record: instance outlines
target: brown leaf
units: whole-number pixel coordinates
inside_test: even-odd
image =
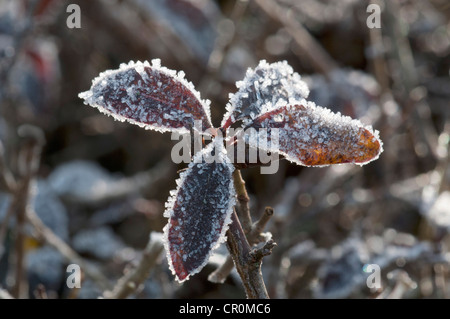
[[[250,146],[257,147],[269,151],[278,152],[283,155],[289,160],[305,166],[323,166],[331,164],[351,163],[364,164],[376,159],[382,151],[382,143],[378,136],[378,132],[369,127],[364,127],[362,123],[342,115],[333,113],[327,109],[315,105],[308,101],[305,105],[288,105],[266,113],[256,118],[245,129],[248,135],[246,139]],[[261,141],[265,137],[261,134],[267,134],[267,145],[261,145]],[[246,130],[250,128],[256,129],[252,132]],[[278,146],[275,140],[278,135]]]

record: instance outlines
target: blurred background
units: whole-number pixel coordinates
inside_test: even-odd
[[[450,294],[450,170],[449,166],[450,114],[450,4],[447,0],[340,1],[312,0],[93,0],[89,1],[21,0],[0,0],[0,296],[27,298],[99,298],[140,261],[144,250],[152,262],[142,284],[128,294],[128,298],[245,298],[244,291],[235,270],[221,283],[210,282],[207,277],[226,259],[227,249],[221,246],[202,271],[180,286],[170,273],[158,234],[167,222],[163,215],[165,201],[183,165],[175,165],[169,157],[174,142],[166,135],[116,121],[83,104],[77,93],[88,90],[94,77],[106,69],[117,69],[122,62],[160,58],[169,69],[183,70],[204,98],[210,99],[213,125],[219,126],[230,94],[236,91],[235,81],[242,80],[247,69],[264,59],[270,62],[286,60],[311,88],[310,99],[319,105],[358,119],[379,131],[385,148],[379,159],[365,166],[342,165],[310,169],[281,160],[278,174],[262,176],[258,167],[241,171],[248,189],[252,216],[257,220],[269,205],[275,213],[266,227],[278,245],[263,261],[262,272],[271,298],[448,298]],[[66,284],[68,264],[81,264],[82,274],[81,288],[69,289]],[[380,287],[367,287],[367,264],[378,264]],[[68,4],[79,5],[81,28],[68,28],[74,18]],[[368,4],[380,7],[380,28],[369,28],[367,22],[377,22]]]

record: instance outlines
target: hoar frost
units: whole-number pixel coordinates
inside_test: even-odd
[[[227,113],[225,114],[221,126],[226,127],[237,121],[242,120],[245,124],[249,124],[254,118],[264,113],[272,110],[280,105],[286,105],[290,103],[307,97],[309,93],[306,83],[302,81],[300,75],[294,72],[291,66],[288,65],[286,61],[269,64],[263,59],[254,70],[248,69],[245,77],[243,81],[238,81],[236,85],[239,91],[234,94],[230,94],[230,101],[227,105]]]
[[[186,171],[182,173],[177,181],[178,189],[171,192],[171,197],[166,204],[166,210],[164,216],[170,219],[164,230],[165,245],[170,268],[175,275],[178,281],[182,282],[201,270],[206,264],[213,249],[225,240],[225,233],[231,220],[231,215],[235,201],[235,193],[232,178],[233,166],[224,152],[222,140],[218,139],[202,151],[197,153]],[[211,156],[217,157],[216,161],[209,161]]]
[[[214,137],[208,146],[195,154],[188,168],[176,182],[178,188],[170,192],[164,216],[170,219],[164,229],[164,241],[170,268],[180,282],[186,280],[205,266],[214,248],[224,241],[235,203],[235,193],[232,176],[234,167],[227,155],[223,140],[211,124],[209,100],[202,100],[192,84],[184,79],[184,72],[176,72],[161,66],[158,59],[151,62],[132,62],[120,65],[119,69],[105,71],[92,81],[91,90],[78,94],[86,103],[121,121],[127,121],[147,129],[185,133],[195,130]],[[245,131],[244,141],[251,147],[280,154],[289,160],[301,165],[312,166],[347,163],[365,164],[377,158],[382,151],[382,143],[377,132],[357,121],[318,106],[306,100],[309,94],[309,88],[285,61],[270,64],[262,60],[254,70],[248,69],[244,80],[236,83],[238,91],[231,95],[220,129],[231,133],[231,125],[238,123]],[[237,136],[226,136],[226,142],[230,141]],[[201,127],[193,124],[197,121],[201,123]]]
[[[365,164],[377,158],[382,150],[382,144],[378,137],[378,132],[373,132],[371,127],[364,127],[362,123],[345,116],[333,113],[327,109],[317,106],[312,102],[303,101],[303,104],[283,106],[256,118],[244,129],[255,134],[249,134],[246,138],[249,145],[255,147],[264,136],[259,136],[258,132],[262,132],[266,135],[269,142],[276,133],[277,143],[269,143],[265,151],[278,152],[283,155],[289,160],[300,165],[311,166],[323,166],[333,164],[350,163]],[[253,127],[255,130],[247,130]]]
[[[168,131],[177,131],[185,133],[194,127],[194,121],[201,121],[204,130],[211,128],[209,100],[201,100],[199,91],[196,91],[192,83],[185,80],[183,72],[176,72],[160,66],[160,59],[154,59],[151,65],[147,62],[130,62],[126,64],[121,64],[119,69],[105,71],[93,80],[90,90],[79,94],[79,97],[85,100],[85,104],[98,108],[100,112],[113,116],[116,120],[129,122],[140,126],[146,129],[151,129],[163,132]]]

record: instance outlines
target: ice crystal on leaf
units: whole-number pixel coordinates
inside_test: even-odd
[[[269,64],[263,59],[254,70],[248,69],[244,80],[236,83],[239,92],[230,95],[230,101],[227,107],[227,112],[224,117],[221,125],[226,128],[236,122],[241,120],[246,124],[250,123],[253,119],[265,112],[271,111],[277,105],[282,104],[286,105],[292,102],[302,100],[308,96],[309,90],[305,82],[302,81],[300,75],[294,72],[291,66],[288,65],[286,61]]]
[[[151,66],[148,62],[131,62],[127,64],[122,64],[118,70],[107,70],[94,79],[90,90],[79,94],[79,97],[85,100],[85,104],[98,108],[100,112],[111,115],[116,119],[122,121],[127,121],[145,128],[160,131],[174,131],[187,132],[194,127],[194,121],[201,121],[204,130],[212,127],[210,118],[209,101],[203,101],[193,85],[185,80],[183,72],[176,72],[160,66],[160,60],[154,59]]]
[[[180,283],[202,269],[206,264],[213,249],[225,240],[225,233],[231,220],[231,215],[235,201],[235,193],[232,178],[233,166],[224,152],[222,140],[217,139],[202,151],[197,153],[186,171],[182,173],[177,183],[178,187],[166,204],[167,208],[164,215],[170,219],[164,229],[165,245],[170,268]],[[211,161],[211,156],[217,157],[215,161]]]
[[[373,132],[370,127],[364,127],[361,122],[317,106],[311,102],[307,102],[303,105],[288,105],[266,113],[254,119],[245,129],[254,128],[246,138],[249,145],[256,147],[260,138],[258,132],[263,133],[269,142],[273,136],[278,136],[278,143],[269,143],[266,151],[279,152],[289,160],[301,165],[310,166],[322,166],[331,164],[350,163],[364,164],[377,158],[383,148],[377,132]]]

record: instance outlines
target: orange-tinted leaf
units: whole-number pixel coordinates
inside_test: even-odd
[[[249,132],[246,140],[249,145],[282,154],[289,160],[305,166],[323,166],[333,164],[350,163],[365,164],[377,158],[382,151],[382,143],[378,136],[378,132],[369,127],[364,127],[362,123],[342,115],[333,113],[327,109],[317,106],[313,103],[308,102],[303,105],[288,105],[266,113],[253,120],[245,129],[252,128],[257,130],[253,134]],[[258,142],[264,138],[260,134],[267,134],[267,146],[262,145]],[[266,129],[267,131],[262,130],[258,133],[258,129]],[[275,142],[278,135],[278,143]]]

